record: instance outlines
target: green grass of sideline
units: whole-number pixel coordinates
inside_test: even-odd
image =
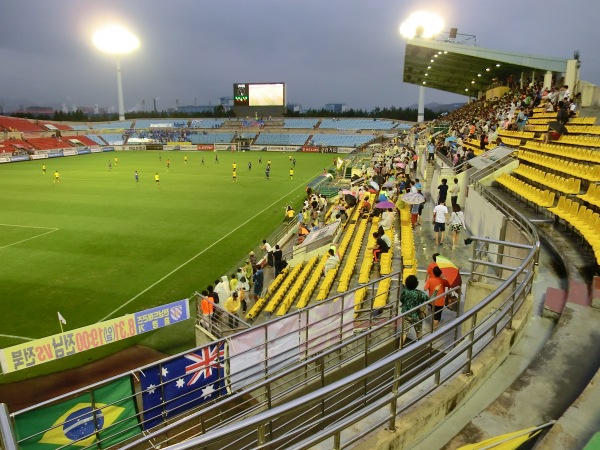
[[[0,299],[3,313],[0,319],[0,348],[24,342],[23,338],[39,338],[60,332],[57,310],[67,319],[66,330],[82,327],[102,320],[188,297],[222,275],[282,222],[286,204],[297,204],[303,199],[306,184],[332,163],[332,155],[292,153],[297,160],[293,181],[289,176],[289,153],[246,152],[242,153],[218,152],[219,164],[213,152],[187,152],[188,162],[184,165],[184,152],[159,152],[142,152],[113,152],[0,165]],[[272,160],[271,180],[266,179],[264,169],[268,159]],[[232,183],[232,164],[237,162],[238,182]],[[53,183],[55,169],[60,173],[61,183]],[[161,178],[158,186],[153,179],[156,172]],[[134,180],[134,170],[139,172],[139,183]],[[160,340],[148,338],[154,347]],[[48,169],[45,175],[41,169],[43,162]],[[177,348],[177,343],[169,342],[168,346]],[[170,170],[165,166],[170,158]]]

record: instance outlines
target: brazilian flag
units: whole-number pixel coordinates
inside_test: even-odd
[[[136,406],[132,394],[132,385],[129,377],[125,377],[80,396],[54,405],[30,411],[16,416],[15,424],[20,450],[52,450],[62,447],[75,450],[90,446],[102,449],[115,445],[140,433]]]

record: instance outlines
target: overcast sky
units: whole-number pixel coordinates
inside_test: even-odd
[[[415,10],[435,11],[445,20],[446,28],[457,27],[459,33],[476,35],[479,47],[570,59],[576,49],[582,54],[581,79],[600,85],[600,25],[600,0],[506,0],[502,2],[487,0],[419,1],[411,0],[83,0],[0,0],[0,100],[5,106],[26,101],[39,105],[58,104],[88,106],[97,105],[117,108],[115,59],[95,49],[90,41],[94,30],[110,21],[126,25],[141,41],[141,48],[121,60],[126,110],[138,107],[144,99],[148,110],[156,97],[159,110],[174,107],[177,98],[180,105],[217,103],[220,97],[233,95],[233,82],[287,82],[287,101],[318,109],[326,103],[345,103],[348,107],[368,109],[390,106],[404,107],[416,103],[418,87],[402,83],[404,52],[404,42],[398,32],[399,25]],[[456,102],[466,98],[426,89],[426,102]]]

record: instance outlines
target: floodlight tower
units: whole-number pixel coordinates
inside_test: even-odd
[[[399,31],[401,35],[407,39],[420,38],[429,39],[433,38],[443,30],[444,26],[443,20],[435,14],[422,11],[410,14],[407,20],[400,25]],[[418,115],[417,122],[424,122],[424,108],[425,86],[421,85],[419,88]]]
[[[118,102],[119,120],[125,120],[125,112],[122,83],[120,61],[120,56],[131,52],[139,47],[139,41],[137,37],[123,27],[116,25],[111,25],[99,30],[93,35],[93,43],[98,49],[106,53],[111,54],[116,56],[117,79],[118,95]]]

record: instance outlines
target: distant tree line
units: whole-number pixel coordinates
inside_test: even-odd
[[[381,108],[377,107],[370,111],[359,109],[350,109],[343,112],[334,112],[324,109],[309,109],[301,113],[288,111],[285,117],[325,117],[348,118],[377,118],[417,122],[418,110],[413,108],[389,107]],[[233,110],[226,110],[222,105],[218,105],[213,111],[188,113],[175,110],[151,111],[140,111],[126,114],[126,119],[179,118],[220,118],[235,117]],[[88,114],[78,109],[72,112],[55,111],[52,117],[22,112],[16,112],[11,116],[32,119],[40,119],[69,122],[99,122],[118,121],[118,114]],[[425,108],[424,112],[425,120],[432,120],[439,116],[442,111],[438,112]]]

